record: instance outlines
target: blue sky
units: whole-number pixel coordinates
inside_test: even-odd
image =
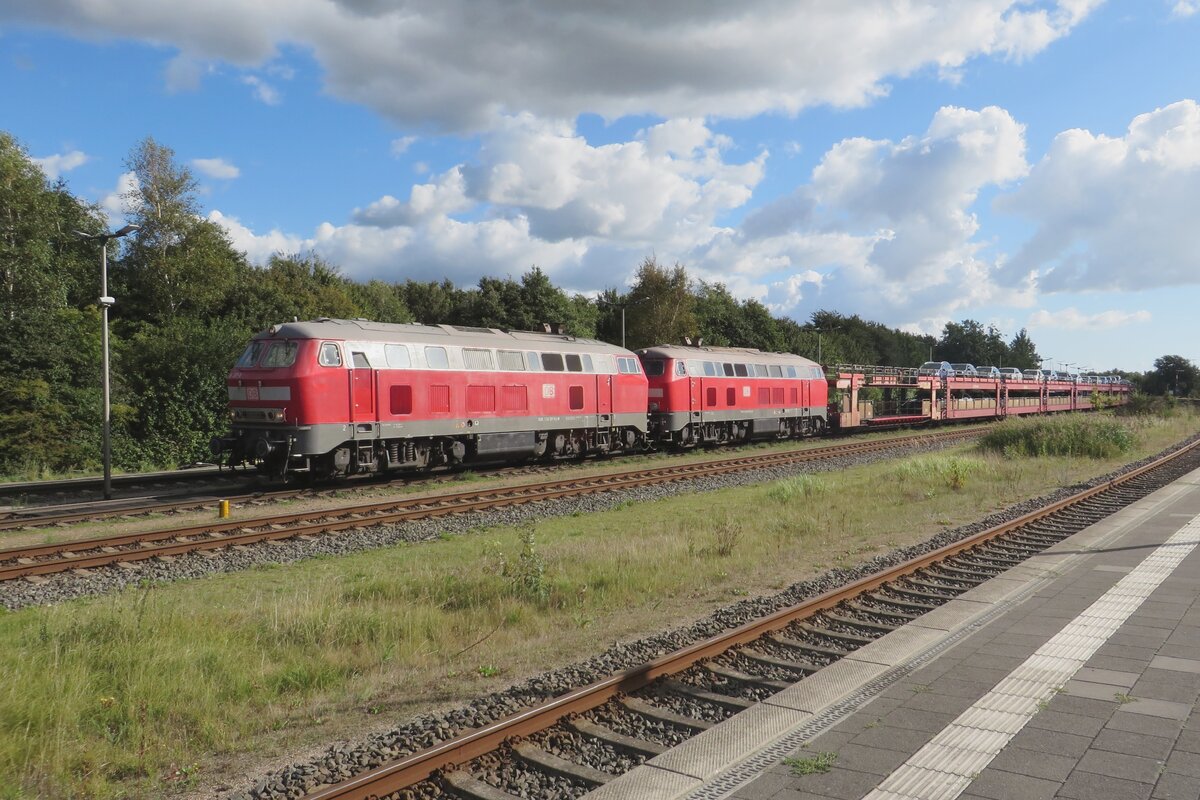
[[[0,127],[15,135],[46,170],[120,219],[125,155],[147,134],[172,148],[200,179],[204,209],[258,263],[274,252],[315,251],[355,278],[449,278],[467,286],[486,274],[516,276],[536,262],[565,287],[588,292],[625,284],[641,259],[650,253],[800,320],[822,307],[928,333],[967,316],[1000,326],[1008,335],[1025,326],[1052,362],[1143,370],[1165,352],[1200,358],[1188,323],[1200,298],[1200,228],[1191,209],[1200,208],[1199,12],[1196,0],[979,0],[975,2],[703,2],[564,6],[560,3],[412,2],[400,13],[381,0],[218,0],[190,7],[147,0],[12,0],[0,10]]]

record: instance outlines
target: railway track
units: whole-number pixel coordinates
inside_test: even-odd
[[[625,772],[904,625],[1200,466],[1200,441],[1182,449],[1121,476],[934,551],[650,661],[641,666],[576,689],[488,725],[471,730],[306,795],[304,800],[382,800],[386,798],[460,798],[464,800],[512,800],[516,798],[577,798]]]
[[[204,480],[214,481],[233,480],[234,473],[230,470],[208,465],[201,465],[191,468],[160,472],[114,475],[111,479],[113,489],[154,491]],[[43,481],[13,482],[0,483],[0,503],[23,502],[29,498],[42,497],[60,497],[69,503],[83,493],[94,492],[98,494],[103,491],[103,479],[99,477],[87,477]]]
[[[0,581],[122,564],[298,537],[309,537],[353,529],[637,487],[790,464],[819,461],[846,456],[907,448],[917,444],[961,442],[979,436],[980,430],[957,430],[916,437],[902,437],[753,455],[746,455],[682,464],[674,464],[496,488],[474,489],[455,493],[410,498],[238,520],[211,522],[188,526],[0,550]]]

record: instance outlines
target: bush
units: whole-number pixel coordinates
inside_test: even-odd
[[[818,477],[806,474],[802,474],[779,481],[768,490],[768,497],[780,503],[789,503],[796,500],[812,500],[822,496],[829,490],[827,484]]]
[[[984,467],[983,463],[975,459],[952,456],[923,456],[904,461],[895,467],[894,474],[904,483],[943,483],[949,488],[957,491],[964,487],[969,476]]]
[[[1136,437],[1129,427],[1110,417],[1072,415],[1033,419],[1027,418],[1007,419],[993,427],[980,441],[980,447],[985,450],[1000,453],[1007,457],[1071,456],[1076,457],[1109,458],[1128,452],[1136,443]]]

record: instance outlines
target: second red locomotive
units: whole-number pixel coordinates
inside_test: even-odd
[[[649,381],[649,420],[652,442],[683,446],[814,435],[824,432],[828,422],[828,384],[821,366],[798,355],[761,352],[757,349],[669,345],[638,350]]]

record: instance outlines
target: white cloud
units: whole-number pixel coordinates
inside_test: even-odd
[[[393,156],[400,156],[407,152],[411,145],[417,141],[417,137],[413,136],[405,136],[391,140],[390,151]]]
[[[814,170],[811,182],[748,215],[739,231],[723,231],[708,245],[696,249],[687,260],[714,277],[733,273],[746,279],[775,311],[800,315],[820,307],[851,308],[867,316],[896,324],[914,324],[919,320],[944,318],[973,307],[996,302],[1030,304],[1027,288],[1005,289],[994,282],[995,263],[982,255],[986,243],[976,240],[979,224],[971,209],[982,189],[1014,182],[1026,173],[1024,128],[1002,109],[991,107],[976,111],[946,106],[936,113],[924,134],[899,140],[847,139],[830,147]]]
[[[171,93],[194,91],[198,89],[204,75],[211,70],[211,66],[207,64],[202,60],[194,58],[186,53],[180,52],[167,63],[164,73],[167,91]]]
[[[10,0],[0,11],[0,20],[42,24],[88,37],[105,34],[173,45],[193,58],[224,61],[249,69],[271,64],[283,46],[309,50],[324,69],[327,88],[338,97],[368,105],[402,124],[461,131],[486,129],[502,117],[526,111],[540,117],[572,119],[586,111],[612,118],[645,112],[663,117],[746,117],[769,111],[792,113],[813,105],[860,106],[888,92],[887,80],[925,70],[953,79],[970,60],[987,55],[1021,61],[1069,33],[1101,0],[938,0],[823,2],[680,0],[646,3],[574,5],[569,12],[550,0],[514,4],[497,0],[420,0],[395,6],[368,0],[216,0],[203,3],[165,4],[157,0]]]
[[[1173,16],[1180,18],[1190,17],[1200,11],[1200,0],[1177,0],[1172,7],[1172,12]]]
[[[191,165],[200,173],[209,178],[221,180],[230,180],[240,177],[240,169],[235,165],[221,158],[196,158],[191,161]]]
[[[1151,321],[1152,315],[1147,310],[1130,311],[1110,310],[1089,315],[1081,312],[1073,306],[1056,311],[1048,311],[1040,308],[1032,314],[1027,323],[1029,328],[1058,328],[1068,330],[1097,330],[1106,331],[1132,324]]]
[[[996,200],[997,209],[1027,217],[1036,224],[1035,232],[1005,267],[1008,282],[1035,280],[1040,291],[1132,290],[1200,284],[1200,230],[1193,211],[1200,206],[1200,108],[1194,100],[1184,100],[1133,118],[1124,137],[1115,138],[1078,129],[1061,132],[1018,190]]]
[[[483,138],[482,149],[470,165],[459,165],[409,190],[407,200],[388,195],[354,211],[350,225],[325,224],[312,237],[295,237],[272,231],[259,243],[251,231],[225,216],[216,218],[257,261],[286,245],[294,250],[311,249],[336,261],[355,277],[449,277],[470,283],[483,274],[517,274],[535,262],[575,289],[598,288],[623,278],[612,269],[631,270],[639,259],[654,248],[682,252],[712,239],[720,230],[714,221],[718,216],[745,203],[762,177],[766,154],[743,164],[725,162],[721,150],[730,144],[696,120],[675,120],[642,130],[632,141],[592,147],[569,123],[547,122],[522,114]],[[597,259],[604,259],[606,266],[596,269]]]
[[[72,170],[86,163],[89,159],[88,155],[78,150],[73,150],[66,153],[58,154],[32,159],[42,170],[45,175],[52,181],[56,180],[64,173]]]
[[[266,105],[277,105],[281,102],[282,98],[279,92],[270,84],[258,77],[253,75],[244,75],[241,80],[245,85],[252,87],[255,98]]]
[[[100,208],[107,218],[110,229],[121,227],[125,224],[125,212],[129,202],[129,197],[139,189],[139,182],[134,172],[125,172],[119,176],[115,188],[111,191],[104,194],[99,201]]]

